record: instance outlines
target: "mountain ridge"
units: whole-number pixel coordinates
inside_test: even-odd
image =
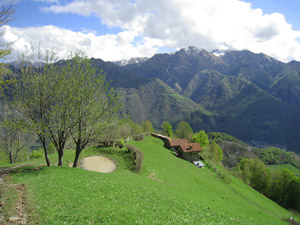
[[[92,64],[107,74],[106,79],[111,85],[121,95],[125,110],[136,123],[145,120],[150,120],[156,128],[160,128],[161,123],[167,120],[174,126],[181,120],[188,121],[195,131],[202,130],[224,132],[248,143],[255,141],[266,143],[272,145],[280,145],[291,151],[300,152],[300,112],[300,62],[294,61],[284,63],[262,53],[258,54],[246,50],[240,51],[224,51],[222,55],[215,56],[216,51],[209,52],[204,49],[198,49],[194,47],[188,47],[171,54],[161,53],[141,62],[128,64],[121,66],[114,63],[92,58]]]

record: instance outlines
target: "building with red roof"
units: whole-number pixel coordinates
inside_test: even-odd
[[[152,136],[153,136],[160,139],[164,141],[165,145],[165,147],[174,151],[177,156],[191,162],[196,161],[198,161],[200,158],[199,153],[203,150],[201,146],[197,143],[189,143],[187,139],[172,139],[166,136],[165,136],[158,134],[154,134],[153,132]]]

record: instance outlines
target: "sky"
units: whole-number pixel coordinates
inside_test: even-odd
[[[81,50],[89,57],[100,58],[107,61],[113,61],[138,57],[150,57],[157,53],[170,53],[189,46],[193,46],[211,51],[216,49],[227,50],[249,50],[256,53],[263,53],[284,62],[295,60],[300,61],[300,0],[247,0],[243,1],[237,0],[15,0],[15,19],[3,26],[5,33],[1,38],[12,43],[13,52],[9,60],[15,60],[18,55],[28,49],[40,47],[43,51],[53,49],[60,58],[66,58],[70,52]]]

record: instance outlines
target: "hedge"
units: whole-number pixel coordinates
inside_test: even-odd
[[[126,145],[129,155],[130,153],[134,161],[134,165],[133,170],[137,172],[140,172],[142,170],[143,162],[144,157],[142,151],[135,146],[131,145]]]

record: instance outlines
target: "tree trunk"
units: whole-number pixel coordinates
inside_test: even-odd
[[[80,136],[77,140],[76,142],[75,140],[76,146],[76,150],[75,157],[74,161],[73,166],[75,169],[78,165],[78,160],[81,152],[83,148],[82,149],[81,142],[81,138]],[[81,135],[81,133],[78,134]]]
[[[9,152],[9,158],[10,164],[13,164],[14,163],[13,160],[12,152],[10,150]]]
[[[50,162],[47,151],[46,141],[45,140],[41,140],[43,146],[45,158],[47,166],[50,167]]]
[[[78,162],[81,151],[82,150],[78,150],[77,146],[76,148],[75,159],[74,158],[73,167],[76,168],[78,166]]]
[[[59,151],[58,152],[58,166],[63,166],[63,151],[61,150]]]

